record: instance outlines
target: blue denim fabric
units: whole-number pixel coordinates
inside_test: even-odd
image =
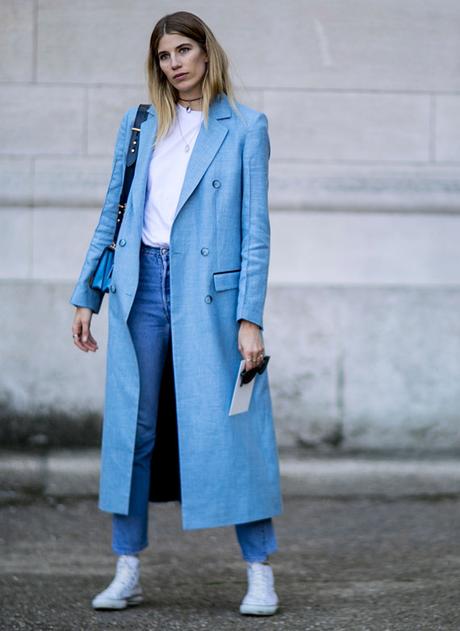
[[[170,300],[169,249],[165,247],[152,247],[142,244],[140,258],[139,284],[128,322],[138,360],[140,376],[140,393],[129,515],[113,514],[112,521],[112,548],[116,554],[135,554],[148,546],[148,519],[150,474],[149,470],[151,454],[154,446],[160,384],[170,336]],[[235,531],[243,558],[247,561],[262,561],[278,549],[273,523],[271,518],[235,525]]]

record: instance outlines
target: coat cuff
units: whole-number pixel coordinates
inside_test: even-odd
[[[75,288],[70,299],[70,303],[76,307],[83,307],[91,309],[94,313],[98,314],[103,300],[104,293],[98,290],[92,289],[89,285],[82,283],[78,283]]]
[[[251,322],[255,324],[262,330],[263,330],[263,323],[262,318],[259,319],[254,316],[244,315],[246,316],[241,316],[237,317],[237,322],[240,323],[243,319]]]

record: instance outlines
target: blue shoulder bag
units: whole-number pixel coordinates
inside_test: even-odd
[[[118,209],[116,224],[112,243],[104,249],[97,264],[96,268],[89,280],[90,287],[105,293],[109,291],[112,276],[114,261],[115,249],[124,214],[128,197],[135,171],[136,163],[138,152],[140,128],[142,123],[147,119],[149,104],[141,104],[138,108],[132,132],[126,160],[126,165]]]

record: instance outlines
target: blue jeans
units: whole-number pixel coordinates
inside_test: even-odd
[[[140,393],[129,514],[125,515],[114,514],[112,518],[112,548],[116,554],[135,554],[148,546],[148,519],[150,472],[150,460],[154,445],[160,386],[170,335],[170,300],[169,249],[165,247],[150,247],[142,243],[140,257],[140,268],[138,288],[128,320],[128,324],[138,359],[140,378]],[[272,518],[266,519],[235,525],[236,536],[241,549],[242,557],[247,561],[262,561],[278,549]]]

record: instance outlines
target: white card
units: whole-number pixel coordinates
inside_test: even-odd
[[[245,359],[241,360],[236,378],[233,394],[229,412],[229,416],[248,411],[254,384],[258,375],[257,375],[248,383],[240,385],[241,379],[240,374],[243,370],[245,365]]]

